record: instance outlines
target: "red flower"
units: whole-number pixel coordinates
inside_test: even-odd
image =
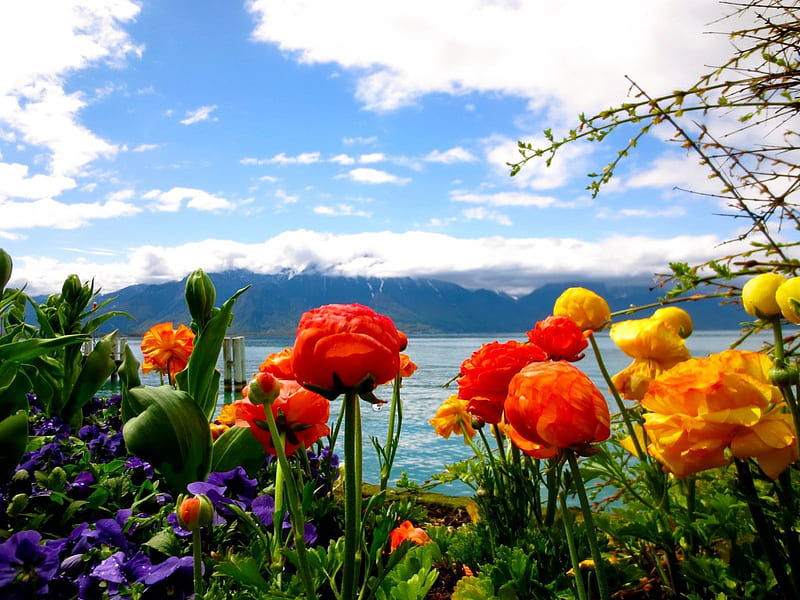
[[[279,352],[269,354],[261,364],[258,369],[260,371],[270,373],[278,379],[286,379],[291,380],[295,379],[291,364],[292,358],[292,349],[288,347]]]
[[[547,354],[536,345],[514,341],[503,342],[494,342],[485,344],[462,363],[458,383],[458,398],[468,401],[468,411],[489,423],[498,424],[501,419],[509,382],[523,367],[533,362],[547,360]]]
[[[592,443],[604,441],[610,434],[610,417],[605,398],[589,377],[572,364],[564,361],[551,361],[532,364],[522,369],[510,382],[505,407],[505,417],[508,425],[513,428],[514,434],[528,441],[545,447],[581,450]]]
[[[295,381],[281,380],[281,395],[269,406],[275,419],[279,432],[285,434],[285,451],[287,455],[294,453],[299,447],[310,447],[316,441],[330,432],[327,422],[330,414],[330,404],[325,398],[300,386]],[[236,425],[250,428],[251,432],[269,454],[276,456],[275,447],[266,422],[265,406],[252,404],[248,401],[239,401],[234,404],[236,408]]]
[[[408,345],[406,336],[397,330],[391,319],[359,304],[331,304],[311,310],[303,314],[298,325],[296,340],[292,352],[292,367],[296,380],[302,385],[331,399],[348,390],[363,393],[371,392],[376,386],[390,381],[396,377],[400,367],[400,352]]]
[[[412,541],[418,545],[422,545],[432,541],[424,529],[412,526],[414,525],[407,519],[396,528],[390,532],[390,538],[391,544],[390,551],[394,551],[401,543],[407,540]]]
[[[583,351],[588,346],[588,342],[581,329],[574,320],[567,316],[560,316],[550,315],[543,321],[537,322],[535,328],[526,333],[530,342],[542,348],[549,356],[551,360],[565,360],[573,362],[583,358]]]

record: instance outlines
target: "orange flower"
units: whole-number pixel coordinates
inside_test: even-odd
[[[416,371],[418,369],[418,365],[413,362],[408,355],[404,353],[400,353],[400,367],[399,372],[400,376],[404,378],[411,377]]]
[[[527,332],[528,340],[545,351],[551,360],[566,360],[572,362],[583,358],[583,351],[588,346],[588,342],[580,327],[568,316],[550,315],[545,320],[537,322],[535,328]]]
[[[287,379],[291,380],[295,379],[291,364],[292,356],[292,349],[288,347],[279,352],[269,354],[257,369],[262,372],[267,372],[273,375],[278,379]]]
[[[533,362],[547,360],[547,354],[536,345],[514,341],[503,342],[493,342],[485,344],[462,363],[458,383],[458,398],[469,401],[468,410],[488,423],[496,424],[500,421],[510,381],[523,367]]]
[[[779,392],[768,380],[770,359],[761,353],[730,350],[706,358],[690,359],[663,373],[652,382],[640,404],[649,411],[644,415],[646,431],[650,440],[648,451],[663,464],[665,469],[682,478],[707,469],[726,465],[729,461],[727,449],[737,458],[755,457],[769,477],[776,478],[797,456],[793,423],[784,409]]]
[[[235,424],[236,418],[236,408],[234,404],[228,403],[229,404],[224,404],[220,410],[220,413],[215,420],[219,424],[231,426]]]
[[[406,336],[397,330],[391,319],[359,304],[331,304],[314,309],[303,314],[298,325],[296,341],[292,351],[292,367],[296,380],[303,385],[331,399],[348,390],[364,393],[371,392],[378,385],[391,381],[398,373],[400,366],[400,353],[408,345]]]
[[[216,441],[221,435],[227,431],[231,427],[229,425],[221,424],[222,423],[211,422],[209,425],[212,441]]]
[[[148,330],[143,337],[141,347],[143,358],[142,371],[146,374],[153,370],[163,375],[168,375],[172,382],[175,374],[186,368],[190,356],[193,349],[194,334],[189,328],[182,324],[178,326],[177,330],[173,330],[172,321],[155,325]]]
[[[607,301],[594,292],[582,287],[572,287],[567,289],[556,299],[553,310],[553,314],[567,316],[573,319],[583,331],[599,331],[607,326],[611,319],[610,309]]]
[[[236,426],[249,427],[251,432],[269,454],[276,456],[275,447],[266,422],[265,408],[271,409],[279,431],[285,435],[285,451],[287,455],[294,453],[300,447],[309,447],[320,438],[330,433],[327,423],[330,413],[330,403],[320,395],[303,388],[292,380],[281,380],[281,395],[268,407],[253,404],[245,400],[235,402],[236,418]]]
[[[580,451],[593,443],[604,441],[610,434],[610,416],[605,398],[588,376],[570,363],[563,361],[551,361],[530,364],[513,377],[509,385],[505,408],[505,419],[513,431],[510,439],[520,438],[544,447],[543,449],[552,452],[552,448],[568,448]]]
[[[640,400],[643,396],[652,380],[658,375],[676,364],[689,358],[690,354],[673,322],[659,318],[647,318],[643,319],[623,321],[612,326],[609,335],[613,342],[626,354],[634,359],[630,365],[612,377],[613,384],[624,398]]]
[[[472,416],[468,411],[467,407],[468,401],[459,399],[455,394],[446,399],[437,411],[435,415],[429,422],[435,429],[435,433],[447,439],[454,433],[459,434],[464,436],[464,443],[468,445],[468,439],[472,439],[476,434],[476,432],[472,425]]]
[[[390,532],[391,551],[393,552],[401,543],[407,540],[411,541],[419,545],[423,545],[432,541],[424,529],[412,526],[414,525],[407,519],[396,528]]]

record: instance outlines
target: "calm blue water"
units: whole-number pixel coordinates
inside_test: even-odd
[[[524,337],[497,334],[487,335],[419,336],[410,338],[406,352],[420,368],[414,375],[403,382],[402,398],[404,407],[403,427],[390,485],[405,471],[409,479],[420,484],[442,471],[445,465],[470,457],[471,453],[460,437],[447,440],[435,435],[428,421],[445,399],[457,390],[454,384],[448,388],[442,387],[456,375],[463,360],[485,343],[513,339],[523,341]],[[379,480],[378,464],[369,437],[376,436],[381,442],[385,441],[389,410],[373,411],[364,403],[362,413],[364,437],[364,481],[375,482]],[[686,342],[693,356],[703,356],[726,349],[738,338],[738,331],[700,331],[694,333]],[[268,354],[278,352],[294,342],[290,337],[247,337],[246,342],[246,373],[253,373]],[[607,333],[600,333],[597,338],[606,366],[612,375],[631,362],[609,339]],[[576,364],[593,379],[601,390],[606,389],[592,350],[588,347],[586,357]],[[459,482],[439,486],[436,491],[456,495],[471,495],[471,490]],[[740,349],[759,350],[768,336],[746,340]],[[391,386],[385,386],[376,393],[381,399],[391,400]],[[141,360],[139,345],[142,340],[130,338],[129,345]],[[158,385],[158,376],[150,375],[141,377],[145,384]],[[335,420],[341,407],[341,399],[332,403],[332,420]],[[608,395],[612,413],[616,412],[613,399]],[[220,403],[226,401],[221,391]]]

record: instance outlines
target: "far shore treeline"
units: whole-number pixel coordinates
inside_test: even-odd
[[[651,289],[652,285],[641,279],[608,283],[576,280],[542,285],[529,294],[519,298],[488,290],[470,290],[452,283],[433,279],[404,277],[394,278],[341,277],[316,274],[259,274],[243,270],[235,270],[211,275],[220,297],[228,297],[241,287],[251,286],[238,300],[229,333],[255,335],[293,335],[300,315],[311,307],[334,303],[360,303],[392,318],[399,328],[409,334],[456,334],[507,331],[526,331],[550,313],[555,299],[566,287],[581,286],[594,290],[607,299],[613,311],[658,302],[667,292],[663,289]],[[184,298],[185,280],[158,284],[139,284],[97,297],[98,302],[114,297],[108,308],[133,315],[136,320],[120,317],[110,319],[102,328],[103,332],[117,330],[124,335],[140,335],[159,322],[188,323],[189,317]],[[680,304],[692,315],[697,330],[738,330],[742,316],[736,305],[722,304],[716,298]],[[631,317],[648,316],[650,310]]]

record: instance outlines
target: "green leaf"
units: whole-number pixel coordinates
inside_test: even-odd
[[[266,457],[266,452],[261,444],[246,427],[231,427],[220,436],[213,444],[211,467],[211,472],[225,472],[231,470],[240,465],[252,476],[259,467],[263,465]]]
[[[151,463],[165,478],[169,486],[176,492],[185,492],[187,483],[205,480],[210,470],[212,442],[207,419],[193,400],[187,393],[167,386],[161,386],[156,388],[139,387],[129,391],[134,399],[136,409],[142,409],[137,415],[125,422],[123,434],[128,449],[137,456]]]
[[[115,347],[117,332],[115,331],[101,338],[85,361],[65,406],[62,411],[62,418],[67,422],[71,422],[80,412],[85,404],[95,395],[98,390],[108,379],[117,367],[113,355]]]
[[[494,593],[494,587],[491,581],[477,577],[463,577],[458,583],[455,588],[452,595],[452,600],[498,600]]]
[[[26,412],[21,411],[0,421],[0,480],[5,480],[5,478],[13,472],[25,451],[28,438],[28,421]]]
[[[127,344],[126,343],[123,353],[123,359],[118,371],[118,375],[120,380],[122,395],[122,419],[124,423],[141,412],[133,409],[131,404],[130,389],[141,387],[141,382],[138,372],[140,364]]]
[[[53,338],[42,339],[40,338],[33,338],[9,343],[0,346],[0,361],[10,360],[18,363],[22,363],[47,353],[54,349],[73,344],[81,343],[90,339],[90,336],[79,334],[74,334]]]

